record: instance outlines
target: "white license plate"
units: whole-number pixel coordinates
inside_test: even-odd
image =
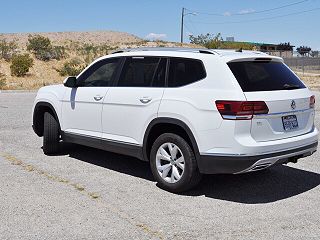
[[[299,127],[298,125],[298,121],[296,115],[290,115],[288,116],[283,116],[282,119],[284,130],[287,131],[294,130],[298,128]]]

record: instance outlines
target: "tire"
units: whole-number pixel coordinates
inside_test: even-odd
[[[53,154],[58,153],[59,149],[60,129],[58,121],[57,121],[51,113],[47,112],[45,112],[44,117],[44,123],[43,142],[43,150],[44,154],[48,155],[52,155]]]
[[[197,185],[201,179],[201,175],[199,172],[194,152],[186,141],[181,137],[175,134],[170,133],[166,133],[159,136],[155,141],[151,149],[150,158],[150,164],[152,173],[158,184],[158,186],[168,191],[176,193],[186,191],[191,189]],[[184,160],[182,163],[182,159]]]

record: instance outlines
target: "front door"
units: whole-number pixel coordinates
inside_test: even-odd
[[[118,58],[111,58],[99,61],[93,64],[77,78],[77,88],[69,88],[66,90],[62,104],[62,130],[66,132],[84,136],[97,137],[101,137],[102,131],[101,117],[102,109],[102,104],[115,76],[120,59]]]

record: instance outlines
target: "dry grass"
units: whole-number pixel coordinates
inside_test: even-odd
[[[143,40],[136,36],[124,32],[108,31],[92,31],[90,32],[57,32],[35,33],[18,33],[4,34],[0,34],[0,40],[5,39],[9,41],[15,40],[18,44],[20,48],[24,49],[28,41],[28,36],[30,35],[39,34],[46,37],[50,38],[53,44],[64,45],[71,42],[87,43],[91,43],[97,45],[106,43],[111,45],[115,45],[119,43],[130,42],[139,42]]]
[[[304,76],[300,74],[297,75],[300,77],[300,78],[310,89],[315,90],[320,90],[320,74],[316,76],[316,75],[311,76],[307,74],[304,74]]]
[[[2,89],[7,90],[21,90],[19,89],[28,90],[39,89],[40,87],[53,84],[59,84],[63,82],[64,77],[61,77],[57,71],[53,68],[59,68],[62,63],[55,60],[49,61],[50,62],[45,62],[34,59],[34,65],[26,76],[22,77],[15,77],[11,76],[10,69],[10,63],[3,61],[5,60],[0,60],[1,67],[0,71],[5,74],[6,82],[6,86]]]

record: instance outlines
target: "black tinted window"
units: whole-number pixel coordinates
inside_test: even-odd
[[[259,62],[257,61],[253,62],[235,62],[227,63],[236,78],[239,84],[244,92],[261,91],[287,90],[294,89],[305,88],[304,84],[281,62],[275,62],[269,61]]]
[[[177,87],[187,85],[193,83],[206,77],[206,73],[203,66],[202,62],[199,60],[192,59],[176,58],[171,58],[170,61],[170,66],[169,75],[168,86],[171,87]]]
[[[111,59],[103,60],[101,61],[96,63],[88,69],[78,78],[79,84],[79,86],[87,87],[94,86],[110,86],[117,67],[119,62],[119,58],[115,58]]]
[[[132,58],[127,58],[122,71],[118,84],[118,86],[129,87],[163,87],[164,85],[165,79],[166,59],[162,59],[157,57],[130,57]]]

